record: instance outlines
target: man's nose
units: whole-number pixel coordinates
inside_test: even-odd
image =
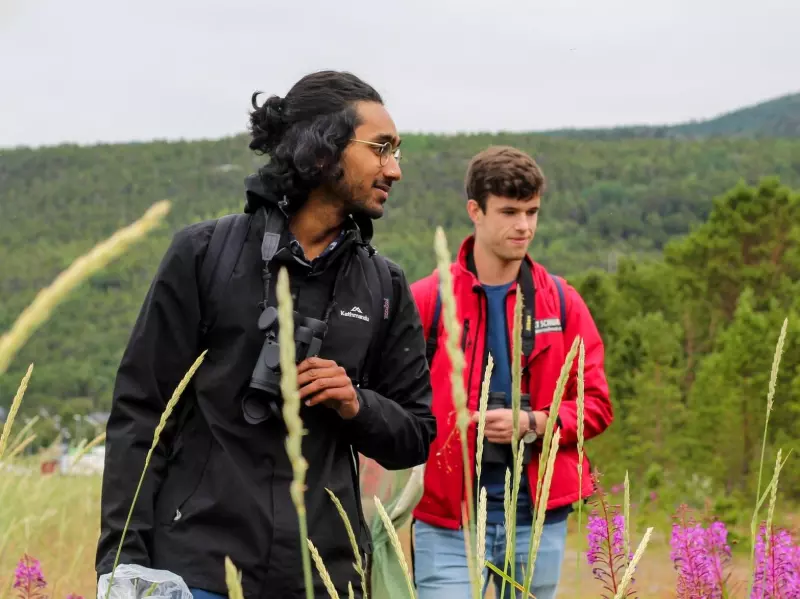
[[[402,172],[400,167],[399,162],[393,155],[390,155],[387,162],[382,169],[384,177],[391,180],[395,181],[399,181],[402,177]]]

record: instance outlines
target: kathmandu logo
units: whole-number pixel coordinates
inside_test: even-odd
[[[346,312],[344,310],[340,311],[341,316],[359,319],[369,323],[369,317],[363,314],[362,310],[357,306],[353,306],[350,310]]]

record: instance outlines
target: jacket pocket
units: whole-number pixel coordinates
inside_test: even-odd
[[[162,524],[179,521],[182,517],[182,509],[195,493],[199,487],[208,465],[211,447],[211,436],[201,436],[193,430],[181,433],[181,439],[175,446],[179,448],[168,463],[163,483],[156,500],[155,515],[158,522]]]

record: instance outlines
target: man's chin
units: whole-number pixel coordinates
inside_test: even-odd
[[[527,254],[528,246],[523,248],[513,248],[508,250],[505,255],[504,258],[509,261],[516,261],[524,259]]]
[[[380,219],[384,214],[384,207],[379,203],[375,202],[371,202],[367,204],[361,204],[353,207],[352,212],[353,215],[360,214],[374,220]]]
[[[380,204],[371,205],[367,207],[366,212],[369,217],[373,219],[380,219],[384,214],[384,207]]]

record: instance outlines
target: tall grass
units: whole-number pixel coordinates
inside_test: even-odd
[[[788,318],[785,318],[777,342],[768,386],[765,421],[762,442],[761,454],[759,462],[759,471],[754,512],[751,520],[750,571],[754,572],[755,562],[755,548],[756,544],[758,515],[764,500],[761,496],[761,485],[769,423],[769,417],[772,411],[779,367],[782,356],[788,325]],[[753,573],[751,577],[748,589],[748,598],[752,593],[752,589],[755,581]]]
[[[115,557],[105,599],[109,598],[113,584],[115,572],[118,565],[124,541],[143,482],[154,451],[157,446],[166,423],[191,379],[204,360],[207,351],[206,349],[196,360],[182,379],[168,402],[154,431],[152,442],[145,459],[144,464],[129,510]]]
[[[290,494],[299,518],[300,545],[307,599],[313,599],[313,586],[308,542],[307,521],[304,500],[305,478],[308,466],[302,454],[302,438],[304,433],[302,420],[299,414],[300,400],[297,382],[297,373],[294,336],[293,306],[287,270],[280,268],[276,289],[278,308],[281,379],[281,388],[283,403],[283,417],[287,428],[286,449],[293,471],[293,480],[290,487]]]
[[[583,489],[583,473],[585,430],[585,382],[584,378],[585,360],[585,346],[582,339],[579,345],[578,359],[577,394],[576,405],[577,403],[577,440],[578,462],[577,468],[578,474],[578,488]],[[576,593],[579,598],[581,591],[580,578],[580,569],[581,557],[580,552],[576,552],[576,580],[578,581],[576,587]],[[579,536],[581,532],[583,501],[577,501],[577,529]]]
[[[483,545],[485,509],[472,510],[471,472],[465,467],[464,477],[467,494],[464,509],[465,536],[473,597],[480,597],[483,569],[487,567],[506,583],[530,596],[527,590],[535,572],[535,564],[560,435],[555,420],[572,364],[577,354],[579,432],[578,436],[579,460],[583,461],[583,368],[584,354],[582,342],[576,338],[563,365],[555,391],[541,454],[535,499],[534,527],[522,584],[516,579],[513,560],[507,560],[502,571],[486,560]],[[280,272],[278,280],[279,314],[281,337],[282,391],[284,395],[284,416],[288,431],[286,446],[294,471],[291,494],[300,522],[300,549],[307,597],[313,597],[311,570],[312,556],[329,595],[337,597],[321,558],[310,541],[304,523],[305,510],[303,500],[306,466],[302,453],[302,423],[300,419],[293,346],[290,341],[292,309],[285,270]],[[121,253],[123,249],[152,229],[166,211],[167,203],[148,212],[148,221],[128,227],[78,260],[25,311],[0,343],[0,375],[37,325],[45,321],[56,304],[82,281]],[[453,365],[452,377],[464,463],[468,465],[466,435],[470,419],[463,379],[464,359],[457,342],[460,332],[449,271],[449,258],[444,231],[438,229],[435,243],[448,339],[447,350]],[[778,372],[788,323],[786,318],[778,339],[769,383],[756,503],[751,521],[750,577],[747,598],[757,584],[754,557],[760,511],[765,501],[769,500],[765,526],[767,552],[773,542],[771,534],[776,510],[778,482],[781,470],[787,459],[779,448],[772,478],[765,489],[761,489],[769,416],[773,406]],[[33,372],[32,364],[21,383],[0,436],[0,460],[9,461],[21,444],[27,443],[25,435],[31,424],[23,428],[9,445],[12,427]],[[4,475],[0,495],[1,512],[12,487],[26,497],[40,495],[45,506],[48,502],[48,493],[74,497],[57,486],[44,490],[49,479],[17,477]],[[148,466],[150,456],[164,426],[186,385],[205,357],[201,354],[183,378],[167,404],[157,427],[132,502],[131,513]],[[627,563],[613,596],[618,599],[628,596],[635,571],[652,536],[652,526],[646,530],[632,558]],[[46,509],[34,520],[38,523],[58,521],[59,547],[69,547],[69,516],[77,510],[70,504],[67,511]],[[401,565],[409,595],[414,598],[415,592],[396,531],[380,502],[375,503]],[[31,517],[13,521],[0,535],[0,558],[13,531],[21,530],[26,549],[32,541]],[[81,557],[91,553],[92,547],[72,546],[64,554],[67,574],[59,579],[55,586],[62,585],[74,572]],[[242,599],[241,578],[230,558],[225,559],[226,582],[232,599]],[[87,495],[82,487],[70,486],[70,493],[75,493],[75,503],[84,505],[88,513],[99,499],[99,488],[96,480]],[[479,438],[483,437],[490,366],[484,374],[477,425]],[[507,469],[506,500],[506,518],[516,513],[515,490],[519,484],[519,475],[511,485]],[[515,311],[513,364],[515,381],[519,381],[520,356],[519,352],[520,322]],[[344,512],[340,509],[353,545],[355,567],[365,587],[367,583],[352,529]],[[626,522],[630,521],[630,482],[626,474],[623,510]],[[521,409],[519,385],[514,385],[511,402],[518,417]],[[516,442],[512,444],[515,472],[519,474],[522,452]],[[631,546],[630,530],[626,525],[624,543],[626,559]],[[485,489],[480,488],[480,469],[478,465],[476,483],[480,497],[485,498]],[[518,441],[519,428],[515,425],[514,440]],[[330,499],[342,507],[332,492]],[[486,504],[479,498],[479,506]]]
[[[445,234],[442,228],[437,227],[434,245],[436,255],[442,304],[443,321],[447,335],[446,349],[451,365],[452,394],[456,410],[457,425],[461,442],[466,502],[463,524],[466,532],[467,551],[473,550],[473,555],[477,554],[476,536],[474,524],[475,516],[472,498],[473,494],[472,477],[469,469],[467,429],[471,419],[467,405],[467,394],[464,387],[463,376],[465,359],[460,347],[461,327],[457,314],[456,303],[453,290],[450,255]],[[470,581],[474,597],[480,597],[480,580],[478,567],[474,560],[468,559],[468,566]]]
[[[171,204],[165,200],[152,205],[142,217],[130,225],[119,230],[106,240],[98,244],[86,254],[78,258],[47,287],[40,292],[14,323],[10,331],[0,337],[0,375],[5,373],[13,357],[35,331],[49,318],[56,306],[64,300],[68,294],[94,274],[127,251],[132,246],[160,224],[170,210]]]

